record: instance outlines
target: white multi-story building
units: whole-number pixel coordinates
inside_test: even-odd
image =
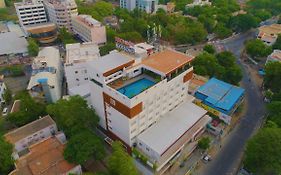
[[[73,16],[72,19],[73,32],[79,36],[84,42],[92,42],[98,44],[102,44],[106,43],[106,31],[105,26],[102,25],[101,22],[98,21],[94,19],[89,15],[79,15],[77,16]]]
[[[158,1],[159,0],[120,0],[120,6],[121,8],[125,8],[129,10],[130,11],[135,10],[133,9],[137,8],[146,12],[147,13],[155,13],[157,9]]]
[[[47,11],[48,16],[50,21],[54,23],[60,28],[66,27],[69,31],[72,31],[72,25],[71,20],[72,16],[77,16],[78,14],[76,2],[73,0],[44,0],[44,2],[43,2]]]
[[[204,130],[206,125],[210,119],[206,114],[206,111],[191,103],[188,93],[188,85],[193,73],[193,69],[190,64],[192,59],[181,53],[171,50],[165,50],[158,53],[147,52],[148,45],[141,45],[135,45],[135,53],[141,53],[141,47],[148,55],[138,56],[126,54],[122,52],[112,51],[111,53],[100,58],[89,61],[85,64],[90,82],[86,85],[88,89],[81,88],[80,92],[84,94],[88,91],[90,100],[88,101],[100,117],[100,125],[108,136],[113,139],[117,139],[122,141],[129,151],[134,147],[140,151],[148,157],[150,162],[157,165],[157,171],[162,171],[164,167],[168,167],[171,159],[182,150],[185,145],[196,145],[196,139]],[[162,135],[165,131],[165,128],[170,121],[174,123],[167,130],[167,138]],[[157,146],[149,139],[160,140]],[[150,149],[153,153],[144,152],[143,149]],[[76,86],[78,91],[79,86]],[[145,145],[148,147],[141,147]]]
[[[61,98],[62,82],[63,74],[62,65],[60,57],[59,51],[57,48],[53,47],[45,47],[41,50],[40,50],[38,55],[34,60],[32,66],[32,75],[29,82],[27,89],[30,93],[32,97],[36,98],[41,99],[48,102],[55,102]]]
[[[66,58],[64,68],[65,72],[65,76],[67,80],[67,90],[69,95],[77,95],[77,94],[81,96],[87,100],[89,105],[91,104],[90,101],[89,80],[89,70],[88,61],[94,60],[99,58],[100,56],[99,50],[98,46],[94,43],[88,42],[90,43],[85,43],[81,44],[79,43],[71,44],[67,44],[66,47]]]
[[[47,18],[46,12],[43,5],[42,1],[38,0],[39,1],[33,0],[23,0],[23,2],[14,3],[14,4],[19,21],[20,25],[25,29],[26,26],[31,25],[37,24],[46,23],[48,19]]]

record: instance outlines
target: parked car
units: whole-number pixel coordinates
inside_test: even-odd
[[[212,160],[210,155],[205,155],[202,157],[202,161],[205,163],[206,163]]]
[[[3,109],[2,114],[4,116],[6,116],[8,113],[8,108],[7,107]]]

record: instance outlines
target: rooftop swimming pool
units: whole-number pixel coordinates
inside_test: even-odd
[[[142,79],[138,80],[121,88],[117,89],[119,92],[123,94],[129,98],[132,98],[140,93],[146,89],[154,85],[156,83],[152,81],[145,78]]]

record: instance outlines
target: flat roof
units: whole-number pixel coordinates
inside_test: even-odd
[[[167,113],[160,121],[149,128],[142,133],[138,137],[137,135],[138,140],[139,140],[147,145],[156,152],[160,155],[163,153],[174,143],[188,130],[208,112],[200,107],[194,104],[190,101],[187,101],[182,104],[170,112]],[[165,136],[162,134],[165,133]]]
[[[272,54],[268,56],[271,57],[273,59],[277,60],[281,62],[281,50],[278,50],[276,49],[271,53]]]
[[[90,67],[95,68],[93,69],[97,70],[102,73],[105,73],[115,69],[119,67],[121,67],[126,64],[128,64],[134,60],[128,56],[124,54],[122,54],[116,51],[112,51],[112,52],[106,55],[94,60],[90,61],[89,62]]]
[[[96,59],[99,57],[100,57],[99,49],[98,45],[92,42],[84,42],[86,43],[81,43],[67,44],[66,47],[66,58],[65,63],[67,64],[83,62]]]
[[[17,167],[17,168],[13,174],[16,175],[33,175],[44,174],[49,175],[60,174],[64,174],[72,169],[77,166],[76,165],[69,163],[64,159],[63,152],[65,148],[65,145],[60,142],[56,137],[49,137],[49,138],[30,147],[29,150],[30,152],[26,155],[18,159],[16,163]]]
[[[24,138],[25,138],[30,135],[43,129],[51,125],[56,124],[52,118],[48,115],[44,117],[43,117],[32,122],[21,127],[6,134],[5,135],[6,140],[11,143],[14,144],[18,141],[19,141]]]
[[[270,25],[267,25],[259,27],[260,32],[267,33],[265,34],[271,35],[269,34],[274,34],[276,35],[281,33],[281,24],[274,24]]]
[[[11,54],[15,54],[26,53],[28,52],[27,47],[28,45],[27,41],[24,37],[20,37],[16,32],[7,32],[5,33],[0,33],[0,55]]]
[[[184,54],[173,50],[167,49],[165,50],[151,55],[144,59],[142,63],[146,66],[161,72],[167,75],[168,74],[172,72],[178,68],[191,61],[192,59],[192,58],[187,56]]]
[[[245,90],[244,89],[230,84],[222,81],[215,78],[211,78],[209,81],[202,86],[198,88],[197,92],[198,92],[207,96],[208,97],[204,100],[207,102],[217,107],[225,110],[228,111],[234,106],[237,101],[243,94]]]

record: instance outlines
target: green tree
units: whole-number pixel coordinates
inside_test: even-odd
[[[76,41],[71,33],[67,31],[67,30],[64,26],[64,28],[59,29],[59,33],[58,38],[64,45],[69,44],[76,43]]]
[[[48,105],[47,108],[47,112],[53,117],[60,129],[64,131],[66,135],[70,137],[81,131],[89,129],[89,130],[93,130],[97,126],[99,119],[99,118],[93,109],[89,108],[86,101],[81,97],[79,96],[71,96],[68,100],[64,99],[59,99],[56,103]]]
[[[247,55],[248,53],[251,57],[255,58],[260,57],[264,57],[268,56],[271,52],[272,51],[271,47],[266,46],[261,40],[257,39],[255,39],[247,41],[246,45],[246,49]]]
[[[210,146],[210,141],[211,141],[209,137],[202,137],[198,142],[198,147],[203,150],[207,150]]]
[[[6,104],[10,104],[12,101],[12,93],[10,89],[8,88],[7,87],[3,95],[3,99],[4,99]]]
[[[198,56],[193,60],[192,65],[194,66],[194,70],[196,74],[202,75],[204,76],[208,75],[208,76],[212,77],[217,74],[216,73],[218,69],[220,66],[217,61],[215,56],[206,52]]]
[[[244,32],[252,28],[254,28],[258,26],[258,22],[256,18],[254,16],[247,14],[240,14],[242,15],[238,15],[231,18],[230,23],[231,28],[236,32]]]
[[[281,127],[281,101],[274,101],[272,102],[267,105],[267,109],[269,116],[268,118],[275,123],[280,127]]]
[[[4,140],[3,136],[0,136],[0,168],[0,174],[9,174],[10,171],[13,170],[14,165],[14,161],[12,157],[13,150],[13,146],[9,143]]]
[[[7,117],[7,120],[19,127],[31,122],[39,118],[39,116],[43,116],[46,115],[45,106],[45,105],[41,103],[35,102],[33,98],[31,98],[29,94],[25,91],[19,93],[15,96],[15,100],[20,100],[20,110],[17,112],[9,113]]]
[[[231,35],[232,34],[232,30],[228,28],[223,24],[222,23],[218,23],[215,28],[214,31],[214,32],[217,36],[217,37],[221,38],[225,38]]]
[[[281,92],[281,62],[277,62],[278,61],[274,62],[270,62],[266,64],[265,69],[264,84],[266,88],[270,89],[273,93],[277,93]]]
[[[277,39],[275,43],[274,43],[272,47],[273,49],[277,49],[281,50],[281,34],[279,34]]]
[[[98,49],[100,49],[100,55],[102,56],[107,54],[111,51],[115,49],[115,44],[110,42],[108,42],[108,43],[103,46],[102,46]]]
[[[226,69],[225,73],[222,77],[221,79],[224,81],[225,81],[231,84],[238,85],[241,80],[243,76],[241,68],[237,65],[232,65],[234,66],[227,68],[226,66],[225,70]]]
[[[235,57],[232,52],[226,51],[219,53],[216,55],[217,61],[218,59],[219,64],[225,67],[231,67],[235,65],[236,58]]]
[[[208,44],[204,46],[203,50],[211,54],[214,54],[216,51],[213,45],[209,44]]]
[[[259,175],[272,174],[279,174],[281,171],[281,158],[280,160],[281,152],[281,129],[279,128],[264,128],[259,131],[253,138],[249,140],[246,146],[245,157],[244,163],[245,167],[253,173]]]
[[[126,153],[120,142],[114,142],[112,145],[113,152],[109,159],[108,163],[109,167],[110,174],[115,175],[129,175],[127,174],[134,175],[138,175],[138,172],[134,164],[132,157]]]
[[[37,56],[39,51],[39,47],[37,43],[34,39],[30,38],[28,40],[28,52],[30,56]]]
[[[71,137],[67,143],[66,148],[64,151],[64,156],[66,160],[72,163],[80,164],[84,164],[85,162],[91,158],[93,158],[96,160],[100,160],[104,157],[105,152],[101,139],[94,134],[90,131],[86,130],[81,130],[80,132],[75,135]]]

